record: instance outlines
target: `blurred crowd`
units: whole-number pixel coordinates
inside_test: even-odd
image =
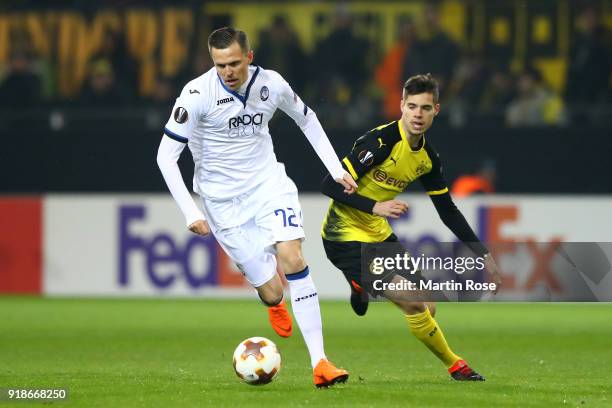
[[[315,44],[312,53],[305,52],[295,31],[283,15],[276,16],[269,28],[258,33],[248,33],[257,38],[254,63],[280,72],[315,110],[327,126],[368,128],[377,123],[396,119],[400,114],[399,104],[403,81],[413,74],[431,72],[441,84],[442,119],[454,126],[461,126],[473,120],[503,123],[510,127],[579,124],[609,124],[612,102],[612,44],[610,35],[595,8],[587,7],[581,11],[581,30],[572,36],[563,91],[555,91],[536,67],[528,65],[516,68],[480,53],[463,49],[441,26],[438,10],[432,5],[426,7],[423,17],[428,33],[424,38],[411,17],[401,19],[393,46],[384,53],[374,44],[355,33],[353,16],[345,10],[338,10],[334,16],[330,33]],[[169,107],[184,84],[213,66],[206,50],[193,50],[189,65],[175,76],[158,78],[154,91],[146,97],[139,96],[137,63],[127,54],[123,40],[109,32],[100,51],[89,60],[86,78],[79,94],[68,100],[59,100],[49,85],[53,70],[32,52],[25,37],[13,45],[6,66],[0,68],[0,108],[28,108],[60,103],[82,107],[118,107],[138,104]]]

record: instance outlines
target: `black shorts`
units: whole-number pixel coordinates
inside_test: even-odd
[[[337,268],[341,270],[347,281],[353,290],[360,293],[364,291],[374,296],[380,296],[382,291],[375,289],[373,283],[377,278],[383,282],[389,282],[398,274],[412,281],[421,279],[421,274],[418,272],[414,274],[393,271],[380,276],[368,273],[368,259],[374,256],[373,252],[377,250],[375,242],[371,245],[358,241],[330,241],[323,238],[323,244],[327,257]],[[390,251],[397,253],[403,253],[407,251],[400,242],[395,234],[391,234],[383,243],[391,243],[391,245],[385,245],[386,253]]]

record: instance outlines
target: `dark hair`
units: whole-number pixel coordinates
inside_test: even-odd
[[[231,27],[223,27],[213,31],[208,38],[208,42],[209,52],[212,48],[223,49],[228,48],[236,41],[240,46],[242,51],[246,54],[250,49],[249,43],[247,35],[244,31],[235,29]]]
[[[437,81],[432,77],[430,73],[411,76],[405,83],[403,89],[403,96],[404,100],[408,95],[414,95],[424,93],[431,93],[433,96],[434,103],[437,103],[439,98],[439,86]]]

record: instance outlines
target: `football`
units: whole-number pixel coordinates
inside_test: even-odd
[[[270,383],[275,378],[279,371],[281,366],[281,356],[276,345],[269,339],[262,337],[252,337],[242,341],[236,348],[233,355],[233,366],[236,374],[246,383],[252,385],[261,385]]]

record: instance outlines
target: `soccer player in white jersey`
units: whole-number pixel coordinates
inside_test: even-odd
[[[270,322],[279,336],[288,337],[292,332],[292,321],[284,303],[282,283],[276,271],[276,255],[289,283],[293,312],[310,354],[315,386],[328,386],[348,380],[348,371],[335,367],[326,357],[323,345],[322,326],[317,292],[301,250],[301,242],[304,238],[301,209],[295,184],[286,174],[283,165],[277,162],[267,124],[278,107],[288,114],[301,129],[333,178],[344,187],[345,194],[353,194],[358,186],[342,167],[317,117],[277,72],[250,65],[254,58],[245,32],[228,27],[214,30],[208,38],[209,51],[215,66],[186,85],[177,99],[160,144],[157,161],[169,189],[185,217],[188,228],[196,234],[205,235],[212,233],[226,252],[237,265],[268,307]],[[177,161],[186,143],[190,148],[195,164],[194,191],[202,197],[203,213],[195,204],[181,176]]]

